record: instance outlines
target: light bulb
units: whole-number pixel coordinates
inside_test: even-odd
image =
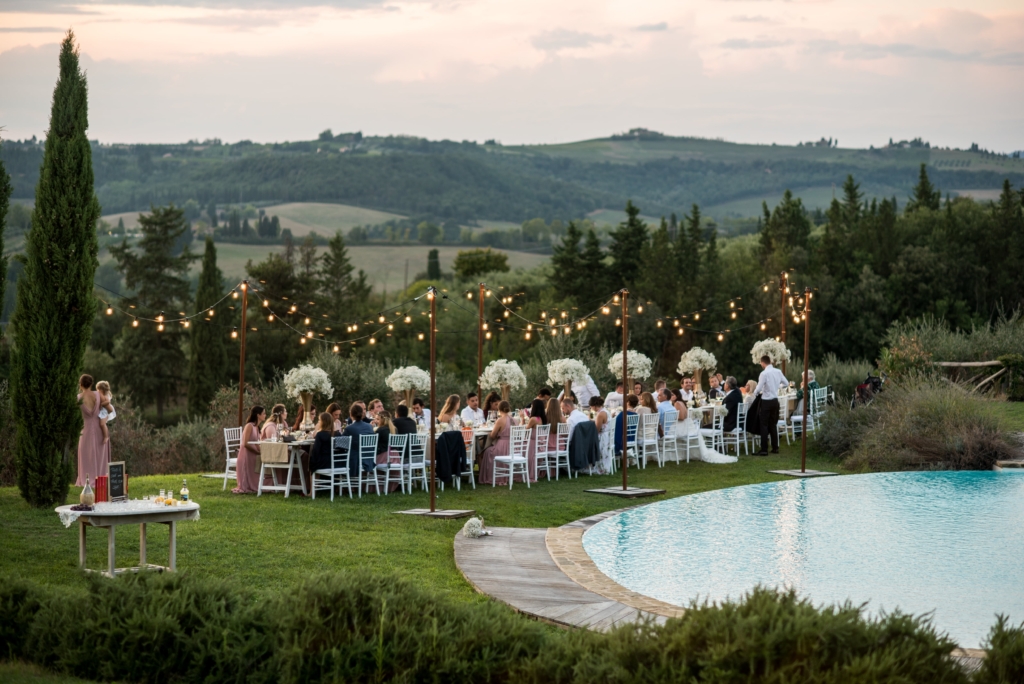
[[[602,307],[602,314],[607,315],[611,312],[610,311],[609,307],[605,306],[606,307]]]
[[[187,320],[183,322],[183,324],[185,328],[189,328],[190,326],[190,321]]]
[[[211,316],[211,317],[215,315],[215,310],[211,308],[208,312],[209,316]]]
[[[732,319],[736,319],[737,318],[737,314],[736,312],[732,312],[731,317]]]
[[[766,329],[766,325],[763,323],[761,323],[760,326],[760,328],[762,331]]]
[[[488,329],[488,323],[484,322],[482,325],[482,329],[485,331],[489,330]]]
[[[730,301],[732,302],[728,303],[730,304],[730,308],[735,308],[735,302]]]
[[[338,353],[340,352],[340,348],[339,345],[334,345],[333,347],[333,351],[334,353]]]
[[[680,324],[678,319],[677,319],[673,321],[674,328],[675,327],[679,327]]]
[[[678,335],[681,336],[684,334],[684,329],[680,327],[679,329],[678,327]]]
[[[700,318],[700,314],[698,313],[694,315],[694,320],[699,320]]]
[[[492,291],[490,290],[486,290],[486,296],[488,297],[492,296]]]
[[[268,315],[268,322],[273,322],[274,318],[273,314],[269,314],[271,315]]]
[[[418,340],[423,341],[424,339],[424,335],[423,333],[419,333],[418,336]]]
[[[663,324],[661,320],[658,320],[657,323],[657,327],[661,328]]]
[[[306,344],[306,338],[304,337],[300,337],[300,344]]]
[[[506,310],[504,313],[504,317],[506,318],[510,317],[510,311]]]
[[[238,298],[238,294],[236,290],[235,292],[232,293],[233,300]]]
[[[407,324],[411,323],[411,316],[407,316],[409,315],[405,316],[404,321]]]
[[[163,323],[159,323],[157,327],[158,332],[162,332],[164,331],[164,327]]]
[[[107,307],[106,312],[107,315],[112,315],[113,313],[113,308],[111,307]]]
[[[526,332],[525,334],[525,338],[526,340],[530,340],[531,338],[531,334],[530,332]]]
[[[265,299],[264,298],[263,305],[265,307],[269,307],[269,300]]]
[[[564,329],[564,333],[565,335],[569,335],[571,331],[570,327],[568,326],[567,325]]]
[[[382,314],[380,316],[379,314],[378,321],[380,323],[384,323],[386,319],[385,318]]]
[[[558,330],[556,329],[552,329],[551,332],[552,336],[557,336],[558,332]]]
[[[532,324],[528,324],[527,327],[527,331],[532,331],[533,329]]]
[[[621,324],[621,320],[620,318],[616,318],[615,321],[615,326],[620,326]]]
[[[313,332],[311,331],[307,331],[306,336],[308,338],[312,338],[313,336]]]
[[[376,344],[376,340],[375,337],[371,337],[369,341],[369,342],[371,345],[375,345]]]
[[[241,285],[241,288],[244,292],[247,288],[247,285],[244,281]]]
[[[724,340],[724,335],[720,333],[718,336],[718,341],[720,342]]]
[[[392,324],[388,324],[388,330],[391,331],[394,329],[394,325]]]
[[[485,335],[485,338],[489,340],[492,336],[491,332],[487,332]]]
[[[237,339],[238,335],[237,329],[233,329],[231,333],[231,338],[233,339]]]
[[[472,300],[472,293],[470,292],[466,294],[466,296],[468,300]]]
[[[308,326],[311,322],[310,317],[309,319],[308,317],[304,319],[304,324]]]
[[[133,320],[132,326],[137,328],[138,326],[138,320],[137,318]]]
[[[643,306],[642,305],[638,305],[637,309],[637,313],[640,314],[642,314],[643,310]]]

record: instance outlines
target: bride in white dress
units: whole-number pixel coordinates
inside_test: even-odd
[[[720,453],[707,446],[704,438],[700,431],[701,412],[695,412],[691,415],[688,411],[686,404],[680,400],[677,393],[674,404],[679,416],[676,430],[681,452],[685,449],[686,441],[692,439],[691,435],[697,436],[693,441],[699,444],[699,460],[709,463],[718,464],[736,463],[739,458]]]

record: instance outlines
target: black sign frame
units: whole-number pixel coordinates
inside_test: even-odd
[[[127,493],[127,477],[126,473],[125,462],[110,462],[108,465],[108,502],[125,502],[128,500]]]

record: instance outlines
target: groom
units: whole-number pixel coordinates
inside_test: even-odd
[[[786,381],[784,375],[772,366],[770,357],[763,355],[760,361],[762,369],[754,395],[761,395],[760,412],[760,450],[757,455],[765,456],[769,454],[768,447],[770,437],[772,454],[779,454],[778,422],[780,410],[778,395],[780,385]]]

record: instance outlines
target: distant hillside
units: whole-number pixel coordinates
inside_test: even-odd
[[[787,188],[806,198],[809,207],[825,207],[847,174],[853,174],[869,196],[894,196],[902,203],[916,182],[919,164],[927,163],[932,181],[943,190],[981,193],[997,189],[1006,177],[1016,186],[1024,185],[1024,161],[979,150],[938,150],[918,141],[865,150],[839,148],[831,141],[797,146],[753,145],[684,137],[670,137],[650,132],[559,145],[507,146],[398,137],[326,136],[320,140],[270,144],[205,142],[174,145],[93,145],[97,192],[106,214],[143,210],[154,204],[195,200],[201,205],[251,202],[276,203],[311,202],[339,203],[407,217],[459,222],[578,218],[603,209],[620,209],[630,198],[650,216],[686,211],[696,202],[711,216],[736,217],[755,215],[762,200],[775,201]],[[42,157],[42,143],[5,141],[0,153],[12,177],[16,198],[32,198]]]

